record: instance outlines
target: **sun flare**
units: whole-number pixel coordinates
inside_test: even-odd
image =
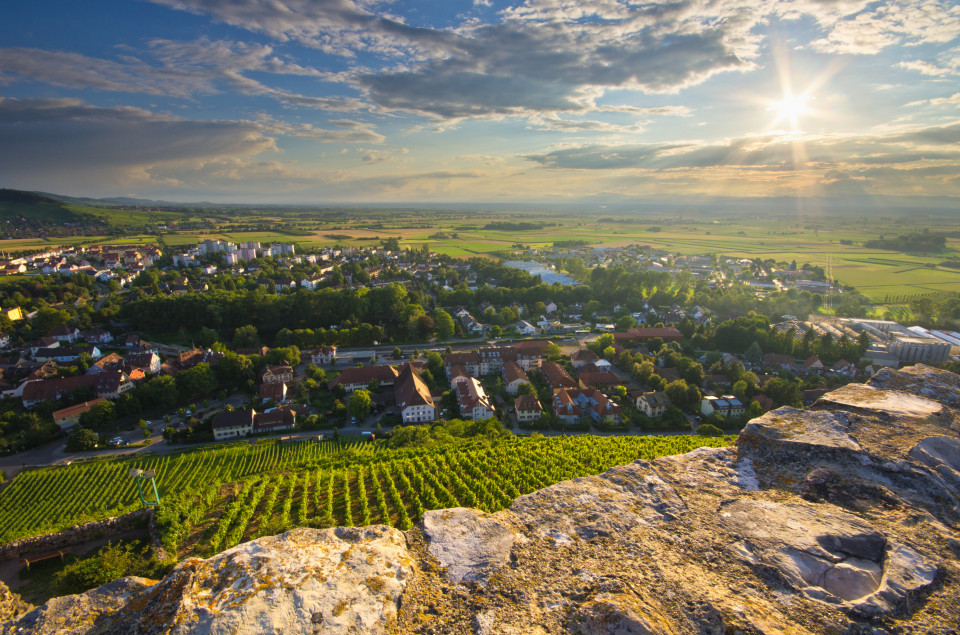
[[[809,113],[809,102],[813,99],[808,95],[798,95],[786,94],[782,100],[774,102],[770,107],[776,114],[775,124],[783,122],[789,123],[792,129],[798,129],[800,118],[804,115]]]

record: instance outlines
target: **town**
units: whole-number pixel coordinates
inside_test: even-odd
[[[919,362],[944,365],[960,354],[960,334],[865,317],[863,297],[832,282],[822,268],[806,264],[673,254],[638,246],[598,249],[577,246],[518,250],[516,261],[457,260],[422,249],[403,249],[395,238],[367,248],[341,246],[298,253],[294,245],[205,240],[192,247],[166,250],[155,244],[63,248],[5,258],[0,339],[3,407],[0,451],[9,455],[69,434],[68,449],[89,450],[145,443],[192,443],[314,430],[382,436],[397,426],[457,418],[479,420],[494,417],[515,432],[614,434],[680,431],[719,434],[735,432],[748,420],[774,407],[810,405],[829,388],[869,378],[881,368]]]

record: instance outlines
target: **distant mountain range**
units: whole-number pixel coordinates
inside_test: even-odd
[[[64,223],[78,216],[65,206],[70,205],[102,208],[133,207],[176,209],[218,208],[295,209],[302,211],[312,209],[440,209],[470,211],[515,211],[533,213],[635,214],[639,215],[662,214],[699,216],[705,213],[772,213],[776,214],[795,213],[812,215],[879,213],[909,213],[913,211],[960,213],[960,197],[871,197],[867,196],[771,197],[725,197],[645,198],[641,199],[608,193],[573,201],[553,202],[445,202],[343,203],[338,202],[294,203],[246,203],[182,202],[131,197],[111,197],[101,198],[77,197],[53,193],[1,189],[0,194],[0,217],[37,212],[44,216],[51,214]]]

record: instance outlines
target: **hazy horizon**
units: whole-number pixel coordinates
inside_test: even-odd
[[[129,197],[186,203],[332,205],[699,205],[751,200],[831,201],[837,208],[910,205],[909,200],[950,208],[960,193],[960,6],[950,1],[772,0],[702,3],[689,0],[666,5],[548,0],[506,3],[483,0],[437,3],[346,0],[153,0],[142,2],[99,1],[90,3],[16,4],[7,8],[0,29],[0,186],[80,197]]]

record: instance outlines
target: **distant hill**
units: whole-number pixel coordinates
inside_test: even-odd
[[[179,203],[148,199],[143,199],[131,197],[118,197],[100,198],[76,197],[44,192],[34,192],[36,194],[66,203],[77,205],[100,207],[107,207],[120,206],[127,207],[131,206],[154,207],[170,207],[183,206],[183,203]]]
[[[31,192],[9,189],[0,189],[0,219],[10,219],[22,217],[41,223],[56,223],[77,222],[83,219],[81,215],[68,208],[63,202]]]

